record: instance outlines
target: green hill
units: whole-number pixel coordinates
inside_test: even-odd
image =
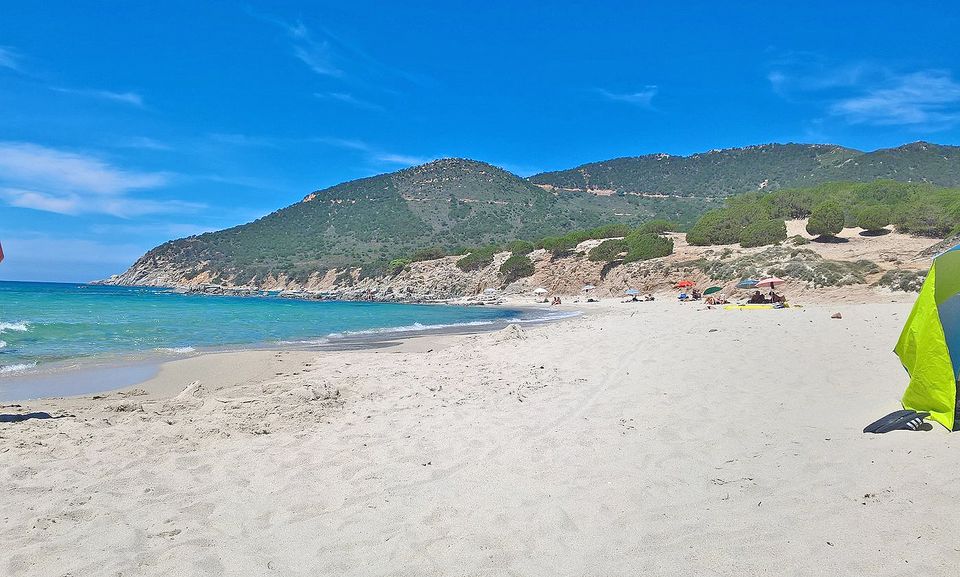
[[[449,252],[519,239],[532,240],[617,222],[634,225],[653,219],[664,219],[689,227],[707,210],[723,206],[723,198],[740,193],[810,186],[832,181],[871,182],[879,178],[951,186],[960,185],[960,147],[916,143],[868,153],[831,145],[774,144],[710,152],[684,157],[660,155],[615,159],[524,179],[489,164],[466,159],[445,159],[395,172],[347,182],[309,194],[304,200],[245,225],[165,243],[143,256],[130,270],[110,281],[127,284],[181,284],[197,277],[236,284],[257,283],[271,276],[304,281],[316,272],[361,266],[363,275],[377,275],[394,259],[411,257],[416,250],[434,246]]]
[[[575,191],[612,190],[622,194],[657,193],[690,197],[723,197],[743,192],[810,186],[832,181],[851,181],[866,182],[881,178],[909,182],[927,182],[943,186],[960,186],[960,147],[946,146],[919,142],[868,153],[832,145],[770,144],[735,149],[718,150],[686,156],[654,155],[622,158],[587,164],[572,169],[538,174],[529,178],[530,182]]]
[[[150,251],[134,266],[142,272],[151,267],[173,267],[181,271],[188,262],[193,269],[187,276],[209,271],[213,278],[241,284],[284,273],[288,278],[306,279],[311,273],[349,266],[364,266],[366,274],[376,274],[392,259],[411,255],[415,250],[433,245],[449,250],[517,239],[534,239],[615,221],[638,223],[654,218],[668,218],[689,224],[705,207],[699,199],[650,199],[638,197],[600,196],[577,193],[553,194],[493,165],[465,159],[445,159],[396,172],[352,181],[312,193],[302,201],[253,222],[225,230],[168,242]]]

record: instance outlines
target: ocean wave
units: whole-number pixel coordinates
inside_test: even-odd
[[[33,368],[37,366],[36,361],[31,363],[24,363],[9,365],[4,365],[0,366],[0,374],[5,374],[23,371]]]
[[[2,349],[6,347],[7,346],[7,342],[2,340],[0,340],[0,349]]]
[[[188,353],[195,352],[196,348],[188,346],[186,347],[162,347],[157,349],[158,351],[163,352],[178,354],[183,354]]]
[[[29,330],[29,323],[23,321],[19,322],[13,323],[4,322],[0,322],[0,333],[9,332],[7,331],[25,332]]]
[[[296,340],[283,340],[279,341],[279,344],[302,345],[321,345],[330,343],[329,339],[323,338],[318,339]]]
[[[341,338],[351,336],[405,332],[415,332],[459,327],[478,326],[485,326],[504,322],[504,319],[495,319],[497,320],[474,321],[458,323],[436,324],[422,324],[418,322],[408,325],[393,327],[389,327],[332,333],[327,336],[330,338]]]

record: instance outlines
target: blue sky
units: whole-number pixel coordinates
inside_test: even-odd
[[[0,238],[8,258],[0,266],[0,279],[82,281],[118,273],[149,248],[169,239],[247,222],[332,184],[450,155],[482,159],[523,175],[615,157],[660,152],[679,154],[769,142],[828,142],[868,150],[921,140],[960,145],[960,49],[954,39],[960,24],[960,6],[941,2],[912,2],[908,11],[898,2],[687,2],[500,2],[104,2],[4,2],[0,22]]]

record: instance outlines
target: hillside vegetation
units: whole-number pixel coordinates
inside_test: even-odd
[[[659,216],[689,222],[706,207],[695,199],[657,199],[610,197],[576,194],[553,194],[503,170],[481,162],[458,159],[446,159],[401,171],[349,182],[310,194],[302,201],[253,222],[225,230],[169,242],[150,251],[137,264],[148,267],[161,263],[190,263],[187,276],[205,273],[214,282],[229,281],[235,284],[253,283],[270,276],[303,279],[318,271],[354,266],[364,267],[364,275],[386,273],[392,260],[412,257],[417,250],[435,246],[441,254],[462,252],[464,247],[481,246],[516,239],[535,239],[616,220],[635,224]]]
[[[957,229],[957,191],[941,187],[960,185],[960,148],[916,143],[869,154],[832,145],[765,145],[678,157],[662,155],[617,159],[524,179],[486,163],[462,159],[444,159],[392,173],[351,181],[311,193],[299,202],[245,225],[164,243],[148,252],[127,271],[109,283],[192,284],[209,282],[235,285],[296,284],[329,272],[359,269],[363,278],[397,273],[413,262],[449,255],[467,255],[462,266],[484,266],[506,242],[526,242],[506,270],[512,277],[529,271],[521,257],[533,243],[559,256],[581,242],[586,231],[611,226],[600,238],[623,238],[594,253],[596,259],[640,260],[673,250],[659,232],[689,227],[692,244],[741,243],[745,246],[764,246],[784,239],[783,219],[809,216],[824,201],[840,203],[847,226],[862,224],[882,235],[883,221],[890,220],[900,231],[935,236]],[[661,221],[660,230],[637,231],[643,222]]]
[[[673,156],[661,154],[622,158],[586,164],[572,169],[542,173],[530,177],[530,182],[562,189],[583,191],[607,190],[622,194],[661,194],[698,197],[723,197],[744,192],[813,186],[832,181],[851,181],[866,182],[878,179],[889,179],[907,182],[927,182],[944,186],[960,186],[960,148],[918,142],[898,147],[868,153],[833,145],[773,144],[714,151],[686,156]]]
[[[782,223],[785,219],[811,218],[806,230],[812,234],[831,236],[844,227],[861,227],[879,234],[891,223],[899,232],[934,238],[941,238],[960,230],[960,189],[940,187],[923,183],[905,183],[888,180],[879,180],[868,183],[829,183],[810,188],[788,189],[771,193],[749,193],[727,198],[723,208],[712,210],[703,215],[688,232],[687,241],[694,245],[707,245],[741,243],[745,246],[757,246],[771,244],[787,238]]]

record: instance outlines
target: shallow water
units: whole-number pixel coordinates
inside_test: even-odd
[[[369,334],[435,330],[447,327],[480,327],[538,319],[536,312],[490,307],[473,307],[379,303],[299,301],[274,297],[237,297],[178,294],[165,289],[46,283],[0,282],[0,379],[42,368],[64,360],[95,358],[106,355],[147,352],[174,356],[186,354],[198,349],[220,349],[241,346],[291,346],[320,344],[346,336]]]

